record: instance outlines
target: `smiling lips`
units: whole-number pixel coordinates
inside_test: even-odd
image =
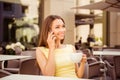
[[[66,35],[64,33],[60,33],[59,35],[60,37],[64,37]]]

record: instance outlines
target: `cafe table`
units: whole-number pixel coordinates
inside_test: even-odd
[[[72,78],[67,78],[63,77],[65,78],[61,77],[57,77],[49,76],[35,75],[30,75],[16,74],[11,74],[11,75],[1,78],[0,80],[94,80],[92,79],[86,79]]]
[[[104,61],[102,59],[103,56],[120,56],[120,51],[93,51],[93,55],[95,56],[99,56],[100,57],[100,61]]]
[[[2,69],[4,69],[4,62],[8,60],[21,59],[26,58],[30,58],[32,56],[28,56],[16,55],[0,55],[0,61],[2,61]]]
[[[120,56],[120,51],[115,50],[117,51],[113,50],[115,51],[104,51],[100,50],[102,51],[93,51],[93,55],[95,56],[99,56],[100,60],[100,61],[104,63],[103,58],[103,56]],[[105,77],[106,76],[106,72],[104,72]]]
[[[120,56],[120,51],[93,51],[93,55],[102,55],[100,56],[104,55],[102,56],[106,55],[119,56]]]

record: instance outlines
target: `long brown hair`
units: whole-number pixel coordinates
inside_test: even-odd
[[[61,16],[55,15],[49,15],[44,21],[40,30],[40,35],[39,42],[38,46],[41,46],[48,47],[47,41],[48,33],[51,29],[52,23],[55,19],[61,19],[65,25],[64,19],[63,21],[63,18],[59,17]],[[63,43],[63,40],[61,40],[61,43]]]

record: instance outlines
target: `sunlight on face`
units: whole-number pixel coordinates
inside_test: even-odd
[[[56,37],[56,38],[61,40],[64,39],[65,33],[66,30],[65,25],[61,19],[57,19],[53,21],[51,28],[54,33],[54,34]]]

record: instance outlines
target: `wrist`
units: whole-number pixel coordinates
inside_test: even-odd
[[[85,61],[81,61],[82,64],[85,64],[87,62]]]
[[[49,53],[53,53],[54,51],[54,49],[49,49]]]
[[[83,61],[81,63],[83,64],[87,62]]]

